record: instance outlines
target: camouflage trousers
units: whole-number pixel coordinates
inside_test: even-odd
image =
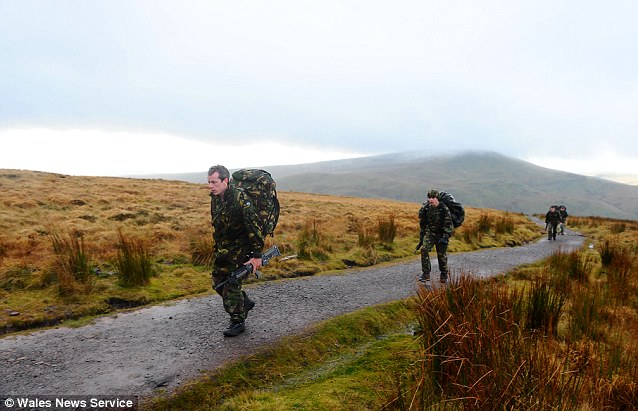
[[[229,314],[232,321],[243,321],[247,318],[247,313],[245,309],[245,305],[249,299],[246,294],[242,289],[242,282],[241,280],[234,284],[226,283],[218,294],[222,297],[223,304],[225,311]],[[228,279],[231,273],[242,265],[247,259],[244,257],[238,256],[231,258],[227,255],[216,255],[214,260],[212,274],[212,282],[213,290],[217,284],[219,284]],[[238,263],[235,261],[242,261]]]
[[[433,247],[435,247],[440,271],[442,277],[447,277],[448,269],[447,244],[438,243],[436,238],[426,235],[423,240],[424,240],[421,250],[421,265],[423,273],[426,278],[430,278],[431,264],[429,254]]]

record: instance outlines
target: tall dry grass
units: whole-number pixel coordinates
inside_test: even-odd
[[[115,265],[118,271],[119,284],[126,287],[147,285],[155,273],[154,264],[151,256],[150,245],[146,239],[142,237],[135,237],[128,234],[124,234],[122,230],[118,230],[118,251]]]
[[[617,245],[621,245],[625,246],[634,253],[638,252],[638,221],[630,220],[618,220],[600,217],[574,217],[570,216],[568,219],[568,226],[578,231],[585,233],[597,243],[602,243],[608,240]]]
[[[92,261],[91,257],[87,251],[85,245],[83,233],[72,231],[65,235],[59,228],[51,227],[48,230],[55,256],[54,265],[51,269],[57,280],[58,292],[63,296],[72,296],[77,293],[87,293],[91,291],[95,278],[91,270]]]
[[[430,292],[421,287],[415,303],[420,327],[416,334],[421,346],[420,359],[410,374],[396,376],[398,394],[388,401],[386,408],[400,410],[446,409],[486,410],[506,409],[527,410],[550,409],[579,410],[600,409],[629,410],[638,408],[638,309],[638,300],[635,293],[628,299],[622,290],[614,284],[617,280],[607,267],[595,263],[595,256],[588,250],[580,252],[557,252],[538,268],[536,275],[528,279],[525,286],[513,286],[499,279],[481,281],[462,275],[447,287]],[[637,265],[625,248],[613,252],[624,257],[616,259],[621,267],[631,260],[624,285],[634,292],[638,284]]]
[[[393,243],[397,233],[397,226],[395,222],[395,218],[393,214],[386,217],[379,217],[378,220],[377,230],[378,236],[380,242],[386,245],[390,245]]]
[[[66,302],[49,295],[50,288],[67,280],[54,278],[59,265],[52,247],[49,227],[58,227],[62,233],[78,233],[78,257],[87,259],[86,264],[91,266],[90,312],[99,311],[112,296],[137,301],[170,298],[210,289],[210,260],[213,248],[209,192],[204,180],[201,185],[174,181],[97,177],[80,177],[30,171],[0,170],[0,308],[19,311],[23,322],[49,315],[64,316]],[[277,244],[287,260],[275,259],[264,271],[263,280],[309,275],[356,266],[367,266],[404,257],[415,257],[414,248],[418,241],[418,212],[420,204],[385,200],[280,192],[281,216],[274,237],[266,238],[266,247]],[[490,210],[478,210],[468,207],[464,228],[474,226],[480,217],[490,222],[490,229],[467,243],[459,232],[451,238],[449,252],[523,243],[539,238],[539,229],[523,215]],[[148,279],[120,281],[134,257],[130,254],[123,256],[123,250],[133,251],[136,246],[126,247],[120,233],[145,237],[144,260],[157,271]],[[511,234],[494,228],[503,217],[516,226]],[[0,325],[15,321],[0,310]],[[146,292],[135,287],[125,287],[129,284],[144,284],[154,290]],[[76,294],[87,295],[88,289],[78,289]],[[65,292],[71,295],[73,287],[68,286]]]
[[[153,258],[158,261],[173,262],[188,261],[195,265],[210,265],[211,234],[208,191],[205,184],[197,185],[184,182],[97,177],[77,177],[37,172],[0,170],[0,217],[0,266],[27,266],[37,270],[44,269],[51,253],[47,239],[47,225],[54,225],[66,231],[81,233],[86,248],[98,264],[111,260],[118,251],[119,244],[118,229],[133,229],[148,233],[148,239],[153,245]],[[271,267],[282,276],[289,276],[305,260],[317,272],[355,265],[369,265],[370,261],[358,261],[358,257],[367,250],[375,250],[378,262],[409,255],[418,241],[418,226],[417,215],[420,204],[381,200],[281,192],[282,209],[279,226],[269,243],[277,243],[285,254],[298,254],[302,262]],[[463,234],[454,235],[450,248],[452,252],[502,245],[495,239],[503,233],[509,233],[508,245],[521,244],[537,237],[537,229],[523,216],[491,210],[474,210],[470,206],[463,230],[480,222],[482,238],[463,241]],[[501,228],[503,221],[516,227],[516,232]]]
[[[513,246],[520,245],[520,214],[515,214],[507,212],[496,214],[492,213],[487,210],[482,210],[477,218],[471,219],[458,229],[457,236],[462,239],[467,244],[479,247],[492,246],[497,243],[504,243],[504,245]]]

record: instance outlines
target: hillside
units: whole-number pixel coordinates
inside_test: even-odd
[[[85,177],[29,171],[0,169],[0,333],[118,309],[152,303],[210,291],[210,258],[212,251],[209,190],[205,185],[178,181],[101,177]],[[266,237],[266,247],[277,244],[283,255],[290,258],[273,261],[264,269],[261,281],[300,276],[308,276],[355,266],[368,266],[407,257],[415,259],[414,248],[418,241],[418,203],[389,200],[312,194],[282,191],[279,195],[282,213],[274,237]],[[450,242],[450,252],[467,251],[492,247],[520,245],[535,239],[540,235],[538,228],[523,215],[467,207],[465,223]],[[118,262],[132,259],[122,253],[132,245],[153,269],[153,275],[144,286],[127,283]],[[479,232],[477,226],[479,220],[490,227]]]
[[[528,213],[545,213],[551,204],[565,204],[572,215],[605,217],[637,220],[638,216],[638,187],[545,168],[517,159],[490,152],[468,152],[456,155],[431,157],[424,153],[400,153],[360,158],[290,166],[280,166],[266,167],[276,179],[280,190],[319,193],[370,198],[384,198],[412,202],[422,202],[428,188],[437,188],[453,193],[456,198],[465,204],[479,208],[491,208],[508,211]],[[205,171],[198,173],[164,176],[192,182],[205,182]]]

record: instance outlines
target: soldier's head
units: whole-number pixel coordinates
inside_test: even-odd
[[[439,199],[438,198],[439,194],[438,190],[432,189],[427,193],[427,200],[429,204],[435,207],[438,207],[439,203]]]
[[[209,168],[208,173],[208,186],[212,195],[218,196],[222,196],[228,188],[229,184],[230,174],[227,168],[221,165],[216,165]]]

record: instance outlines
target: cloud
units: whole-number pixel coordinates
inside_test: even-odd
[[[270,141],[241,145],[230,144],[219,138],[217,142],[205,142],[187,139],[166,134],[159,134],[79,129],[61,130],[39,129],[13,129],[0,131],[3,149],[0,153],[0,168],[26,169],[76,175],[117,176],[141,174],[191,172],[206,170],[213,164],[223,164],[230,168],[251,167],[280,164],[294,164],[360,156],[359,153],[317,147],[286,145]]]
[[[165,135],[219,147],[220,142],[240,149],[265,141],[280,145],[279,153],[290,147],[330,150],[338,157],[343,153],[370,154],[416,150],[492,150],[522,158],[590,157],[592,147],[602,147],[638,160],[638,102],[638,26],[634,23],[638,2],[623,0],[608,4],[589,0],[575,3],[544,0],[508,2],[492,0],[470,3],[458,0],[434,1],[408,0],[397,3],[374,1],[279,1],[275,2],[143,1],[97,1],[85,3],[24,1],[0,2],[0,129],[101,130],[108,136],[121,129],[137,135],[153,135],[159,145]],[[104,135],[86,132],[84,140],[106,152]],[[163,167],[181,164],[179,159],[164,160]]]
[[[590,176],[637,175],[636,158],[618,153],[608,150],[600,150],[599,152],[576,158],[568,156],[554,155],[550,155],[539,157],[528,157],[525,160],[542,167]]]

